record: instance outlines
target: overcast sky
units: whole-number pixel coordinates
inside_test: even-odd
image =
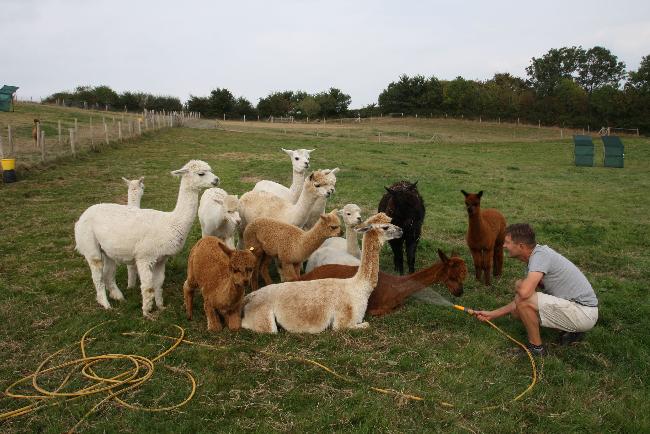
[[[190,95],[207,96],[213,88],[224,87],[256,104],[260,98],[279,90],[303,90],[313,94],[335,86],[351,96],[354,109],[377,101],[378,94],[401,74],[435,76],[441,79],[489,79],[498,71],[523,77],[532,57],[540,57],[551,48],[578,45],[588,48],[598,45],[608,48],[633,71],[643,56],[650,54],[650,1],[489,1],[309,1],[245,1],[31,0],[0,0],[0,84],[20,85],[19,98],[38,98],[81,85],[107,85],[118,92],[135,91],[177,96],[184,102]]]

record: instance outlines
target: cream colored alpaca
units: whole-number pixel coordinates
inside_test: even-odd
[[[362,222],[361,211],[360,207],[355,204],[347,204],[339,212],[345,224],[346,228],[345,238],[337,237],[330,238],[324,241],[322,245],[310,256],[305,267],[305,272],[309,272],[320,265],[335,264],[358,266],[360,263],[361,252],[358,244],[358,234],[354,229],[355,226]]]
[[[324,197],[320,197],[315,201],[309,214],[305,222],[302,226],[303,229],[309,229],[317,222],[318,218],[321,214],[325,212],[328,195]],[[335,187],[336,182],[336,178],[335,174],[339,171],[339,168],[335,168],[331,170],[325,170],[326,180],[327,183]]]
[[[198,214],[202,232],[202,237],[213,236],[222,239],[229,248],[234,249],[235,247],[234,236],[240,221],[238,210],[239,202],[237,195],[228,195],[226,191],[220,188],[210,188],[205,191],[201,197],[198,210]]]
[[[290,158],[292,163],[292,185],[288,188],[275,182],[267,180],[263,180],[258,182],[253,189],[253,191],[264,191],[272,193],[292,203],[296,203],[302,190],[308,167],[309,169],[310,154],[314,149],[309,150],[303,149],[292,150],[281,148]]]
[[[391,219],[383,213],[379,213],[367,220],[364,227],[356,229],[364,234],[362,245],[362,262],[354,277],[347,279],[327,279],[308,281],[287,282],[270,285],[248,294],[244,300],[244,314],[241,327],[259,332],[277,333],[279,326],[290,332],[318,333],[330,327],[334,330],[348,328],[367,328],[369,323],[363,321],[369,297],[377,283],[379,267],[379,254],[381,247],[386,240],[402,237],[402,229],[389,223]]]
[[[138,179],[130,180],[124,177],[121,178],[127,186],[128,191],[127,196],[127,206],[136,208],[140,208],[141,204],[141,199],[144,193],[144,175]],[[135,264],[128,264],[127,267],[128,276],[127,283],[127,288],[130,289],[136,287],[138,274],[137,273],[137,268]]]
[[[283,281],[293,281],[299,278],[302,264],[327,238],[341,234],[340,222],[336,209],[328,214],[321,215],[316,225],[308,231],[304,231],[295,226],[272,219],[266,218],[258,218],[247,227],[244,233],[244,244],[246,249],[253,248],[258,260],[258,264],[251,280],[251,286],[253,290],[258,289],[258,273],[262,273],[266,286],[272,283],[268,270],[268,266],[272,257],[277,257],[281,267],[280,272]]]
[[[239,203],[239,212],[241,220],[239,228],[240,234],[240,241],[247,225],[259,217],[268,217],[295,226],[302,227],[310,214],[316,201],[320,197],[329,197],[334,191],[334,186],[331,182],[330,170],[316,170],[304,182],[303,189],[297,202],[293,204],[269,192],[250,191],[241,196]]]

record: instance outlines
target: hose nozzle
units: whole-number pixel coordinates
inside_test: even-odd
[[[475,311],[473,309],[458,305],[453,305],[453,309],[454,308],[460,311],[463,311],[470,315],[474,315],[475,313]]]

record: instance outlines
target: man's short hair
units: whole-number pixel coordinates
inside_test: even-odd
[[[508,226],[505,231],[506,235],[510,235],[513,242],[525,244],[529,246],[535,246],[536,244],[535,233],[532,227],[527,223],[516,223]]]

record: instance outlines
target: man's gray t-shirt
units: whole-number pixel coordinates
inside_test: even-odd
[[[540,272],[544,273],[543,282],[544,288],[544,292],[557,297],[576,302],[582,305],[587,306],[594,307],[598,305],[598,301],[594,291],[591,285],[582,272],[571,262],[563,256],[547,246],[537,244],[533,250],[528,262],[528,272]]]

